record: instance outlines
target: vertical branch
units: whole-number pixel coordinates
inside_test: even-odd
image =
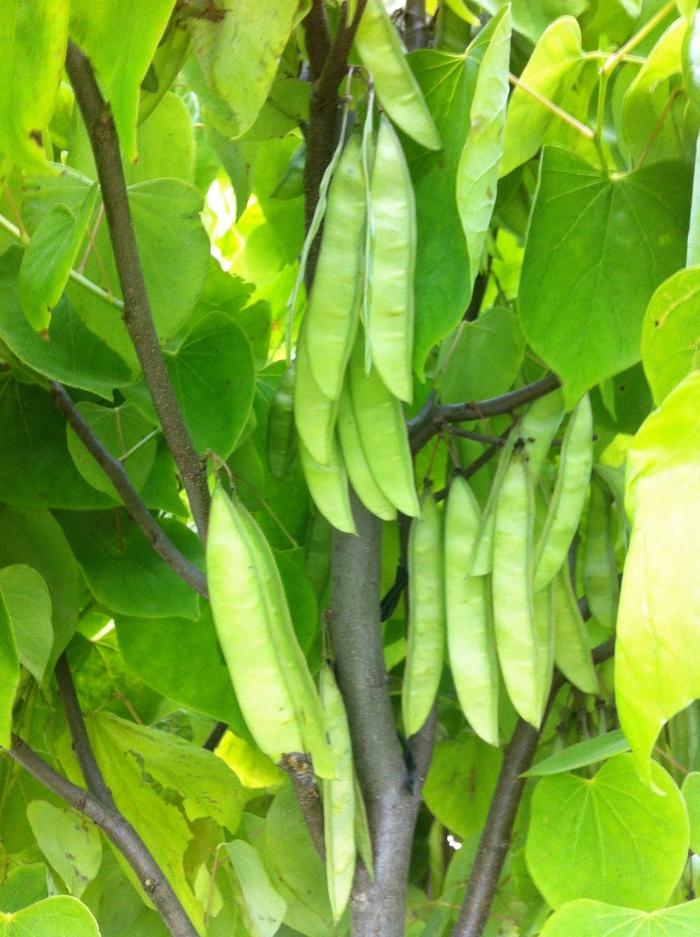
[[[459,917],[450,937],[482,937],[485,929],[510,845],[513,828],[526,780],[521,775],[531,767],[540,737],[540,731],[519,718],[505,752],[497,783],[479,845],[467,891]],[[597,664],[609,659],[614,651],[614,640],[610,639],[592,651],[593,662]],[[555,672],[544,717],[545,721],[559,691],[566,681],[559,671]],[[585,618],[591,615],[585,598],[578,603]]]
[[[102,97],[89,61],[76,45],[69,43],[66,66],[89,137],[97,169],[111,242],[123,295],[125,323],[139,359],[144,377],[160,420],[166,440],[178,467],[200,537],[205,540],[208,519],[209,497],[205,465],[196,452],[186,428],[160,348],[153,321],[132,222],[116,129],[107,104]]]
[[[113,812],[117,811],[111,792],[105,783],[92,749],[67,658],[64,652],[58,660],[55,670],[56,677],[68,724],[74,750],[89,792],[103,805]]]
[[[306,137],[306,157],[304,171],[305,227],[308,232],[317,205],[319,190],[323,174],[331,159],[337,141],[339,108],[338,87],[346,71],[348,55],[367,0],[357,0],[356,11],[351,23],[347,24],[347,3],[342,3],[337,33],[331,44],[321,0],[315,0],[305,22],[307,47],[310,59],[310,70],[313,81],[309,106],[309,119]],[[306,287],[309,292],[314,276],[320,242],[318,237],[310,251],[306,272]]]
[[[356,937],[400,937],[403,933],[405,896],[411,849],[422,784],[430,758],[434,728],[434,716],[408,744],[416,766],[416,780],[411,780],[396,731],[385,669],[380,624],[380,567],[381,523],[351,494],[357,536],[334,533],[331,629],[337,664],[339,685],[346,705],[356,767],[366,804],[374,851],[375,881],[370,881],[365,869],[358,870],[352,895],[353,933]]]

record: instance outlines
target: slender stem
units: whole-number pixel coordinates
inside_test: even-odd
[[[459,423],[479,420],[484,418],[508,413],[522,405],[533,401],[557,389],[561,385],[557,375],[551,374],[540,380],[497,397],[481,401],[458,404],[439,405],[433,396],[429,397],[424,407],[408,424],[409,437],[412,451],[416,453],[449,423]]]
[[[609,76],[618,64],[635,48],[676,8],[676,4],[675,0],[667,0],[667,2],[617,51],[609,56],[602,67],[601,72]]]
[[[78,699],[68,660],[64,652],[59,658],[55,669],[55,673],[71,736],[74,750],[89,792],[104,806],[113,812],[117,811],[111,792],[105,783],[94,754]]]
[[[90,280],[77,270],[71,269],[69,272],[69,277],[93,294],[112,306],[121,310],[123,309],[123,302],[112,294],[105,290],[97,284]],[[0,228],[2,228],[15,237],[20,244],[26,246],[30,243],[30,239],[24,234],[20,230],[17,226],[4,216],[0,214]]]
[[[461,913],[450,937],[481,937],[486,926],[510,844],[513,828],[526,780],[521,775],[531,767],[540,737],[540,731],[520,718],[505,751],[496,787],[478,849]],[[593,650],[593,662],[600,663],[612,656],[615,647],[611,640]],[[566,681],[557,670],[553,680],[545,715],[549,712],[559,691]],[[588,612],[586,602],[582,611]]]
[[[603,140],[605,121],[605,112],[607,97],[607,90],[609,75],[603,68],[599,71],[598,94],[595,131],[593,141],[597,149],[601,162],[601,166],[606,172],[608,167],[603,145]]]
[[[510,83],[524,91],[541,105],[570,126],[591,142],[594,140],[594,133],[589,127],[547,98],[541,94],[535,89],[526,84],[519,78],[511,73],[509,76]]]
[[[156,335],[132,222],[116,129],[108,106],[102,97],[89,61],[78,47],[71,42],[68,47],[66,66],[89,137],[98,173],[110,237],[124,301],[123,317],[141,365],[143,375],[162,425],[165,438],[177,465],[188,497],[192,514],[202,540],[206,538],[209,505],[206,466],[196,453],[182,416]]]
[[[74,809],[91,819],[105,834],[120,851],[136,874],[142,887],[162,917],[173,937],[200,937],[165,876],[141,838],[128,821],[120,813],[108,807],[90,793],[75,785],[59,774],[24,742],[15,735],[11,749],[7,750],[8,755],[48,789]]]
[[[208,597],[206,578],[180,551],[157,523],[131,482],[121,461],[113,456],[103,445],[78,410],[63,386],[57,382],[51,381],[50,388],[54,403],[111,482],[121,498],[128,513],[141,530],[154,549],[174,572],[204,598]]]

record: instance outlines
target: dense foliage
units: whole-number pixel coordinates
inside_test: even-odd
[[[0,935],[43,937],[341,937],[622,937],[700,932],[696,882],[700,849],[700,569],[700,169],[700,24],[693,0],[412,0],[384,5],[383,0],[149,0],[2,0],[0,25]]]

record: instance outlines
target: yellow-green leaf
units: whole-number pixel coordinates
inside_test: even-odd
[[[697,520],[700,509],[700,422],[700,372],[695,371],[678,385],[640,427],[629,450],[626,483],[626,507],[632,522],[632,535],[625,565],[618,616],[615,685],[620,722],[643,771],[649,779],[649,757],[660,729],[671,717],[700,695],[700,658],[688,651],[695,646],[700,625],[700,604],[697,597],[700,580],[700,530]]]

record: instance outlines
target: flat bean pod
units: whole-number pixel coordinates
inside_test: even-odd
[[[338,408],[337,431],[343,458],[351,484],[357,495],[368,510],[383,520],[390,521],[396,519],[396,509],[383,494],[369,468],[360,439],[349,387],[345,384],[342,390]]]
[[[330,667],[326,663],[320,671],[320,694],[325,716],[330,745],[335,762],[336,778],[322,781],[322,789],[327,880],[330,901],[334,922],[339,920],[349,900],[355,869],[356,848],[355,843],[355,783],[350,734],[343,700]]]
[[[300,460],[310,494],[319,510],[336,529],[351,534],[356,533],[349,497],[347,474],[338,445],[334,438],[329,464],[324,465],[316,461],[300,439],[299,446]]]
[[[352,354],[349,368],[351,397],[362,447],[373,477],[386,498],[399,510],[409,516],[415,517],[420,514],[408,437],[401,403],[384,385],[375,368],[366,376],[364,369],[362,344],[359,339]]]
[[[440,136],[424,99],[420,88],[407,62],[400,38],[382,0],[368,0],[355,37],[355,45],[363,64],[369,69],[382,105],[393,121],[408,135],[428,149],[437,150],[442,146]]]
[[[432,496],[428,494],[423,500],[420,517],[413,520],[409,535],[408,554],[409,615],[406,658],[402,691],[402,711],[406,736],[411,736],[421,728],[428,716],[435,699],[443,668],[445,648],[445,618],[443,521],[441,512]]]
[[[318,463],[329,464],[332,456],[333,440],[337,411],[337,401],[333,401],[322,392],[316,383],[311,372],[306,333],[306,322],[303,321],[297,343],[295,369],[294,414],[297,431],[308,450]]]
[[[389,120],[382,114],[378,133],[375,159],[371,179],[371,201],[374,230],[372,255],[371,300],[368,337],[371,350],[371,358],[387,388],[400,399],[410,403],[413,391],[412,363],[414,320],[414,276],[417,233],[413,187],[401,144]]]
[[[323,712],[304,656],[297,641],[280,576],[269,544],[255,522],[238,500],[231,501],[220,486],[216,488],[212,500],[207,548],[207,576],[213,616],[220,642],[240,707],[252,735],[261,750],[277,761],[284,754],[295,752],[311,753],[317,774],[323,777],[334,777],[334,762],[326,739]]]
[[[507,468],[499,494],[495,512],[492,578],[494,625],[499,662],[509,696],[516,710],[522,718],[537,727],[541,718],[542,685],[532,586],[533,558],[532,530],[534,513],[534,496],[529,474],[521,452],[515,452]]]
[[[619,599],[619,586],[613,534],[613,514],[611,502],[603,485],[594,474],[591,484],[586,529],[583,578],[586,596],[593,616],[605,627],[612,630],[615,624]]]
[[[331,400],[337,400],[340,395],[345,370],[353,345],[359,322],[359,305],[364,257],[364,236],[366,220],[365,180],[362,167],[360,142],[356,134],[349,139],[341,156],[330,187],[319,255],[306,318],[306,336],[310,368],[318,388]]]
[[[479,530],[481,511],[475,496],[465,479],[456,476],[451,483],[445,514],[445,590],[448,655],[456,691],[463,712],[475,732],[490,745],[498,746],[498,699],[499,677],[489,593],[490,583],[487,576],[470,576],[469,564],[473,546]]]
[[[593,458],[592,415],[590,401],[587,394],[581,400],[572,413],[562,446],[558,476],[543,529],[536,547],[534,589],[538,591],[548,584],[565,562],[569,548],[579,523],[590,479]]]
[[[554,579],[551,586],[552,593],[555,633],[555,661],[558,668],[571,683],[586,693],[597,693],[599,688],[597,676],[590,651],[586,629],[571,582],[568,570],[564,566]]]

